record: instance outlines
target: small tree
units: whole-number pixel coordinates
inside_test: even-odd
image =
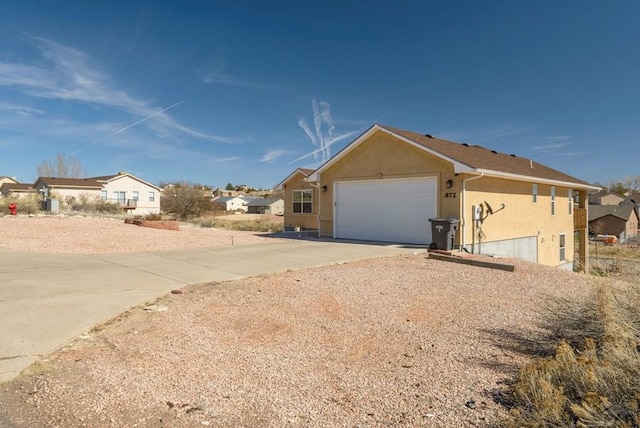
[[[86,172],[83,167],[80,161],[74,158],[68,157],[59,153],[54,161],[43,160],[36,168],[36,172],[39,177],[71,178],[82,178],[86,176]]]
[[[228,183],[225,188],[225,190],[227,190],[231,191],[235,190],[235,185],[234,187],[232,183]]]
[[[201,188],[191,183],[186,182],[182,182],[176,184],[173,188],[165,190],[161,198],[161,208],[163,212],[177,215],[180,219],[185,220],[190,218],[199,216],[206,212],[211,210],[212,206],[211,201],[210,192]]]
[[[624,179],[623,183],[625,188],[631,193],[637,193],[640,189],[640,175],[636,175],[638,176],[631,176]]]

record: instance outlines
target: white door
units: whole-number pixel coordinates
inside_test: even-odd
[[[437,179],[433,177],[414,179],[387,179],[371,181],[337,182],[334,188],[334,238],[420,244],[427,245],[431,243],[431,224],[428,219],[437,217]]]

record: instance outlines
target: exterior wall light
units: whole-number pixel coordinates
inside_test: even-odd
[[[453,184],[453,181],[450,179],[446,181],[446,188],[448,189],[452,188]]]
[[[321,190],[322,192],[326,192],[327,190],[327,185],[323,185],[321,188]]]

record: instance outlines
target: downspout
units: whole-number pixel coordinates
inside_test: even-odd
[[[465,206],[466,184],[469,180],[470,181],[482,178],[484,176],[484,172],[480,172],[480,175],[473,176],[463,180],[462,184],[461,201],[461,244],[460,250],[464,252],[465,244],[465,227],[466,223],[465,212]]]

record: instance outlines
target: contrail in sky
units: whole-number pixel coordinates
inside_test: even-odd
[[[107,136],[101,138],[93,142],[94,144],[114,136],[127,130],[143,122],[152,118],[173,108],[185,102],[185,100],[182,100],[172,105],[152,114],[144,118],[122,128],[114,132]],[[80,152],[83,149],[79,149],[66,156],[67,159],[74,155]]]
[[[109,135],[96,141],[98,142],[116,135],[129,129],[139,124],[160,114],[181,104],[185,102],[185,100],[183,100],[163,109],[144,118],[116,131]]]

